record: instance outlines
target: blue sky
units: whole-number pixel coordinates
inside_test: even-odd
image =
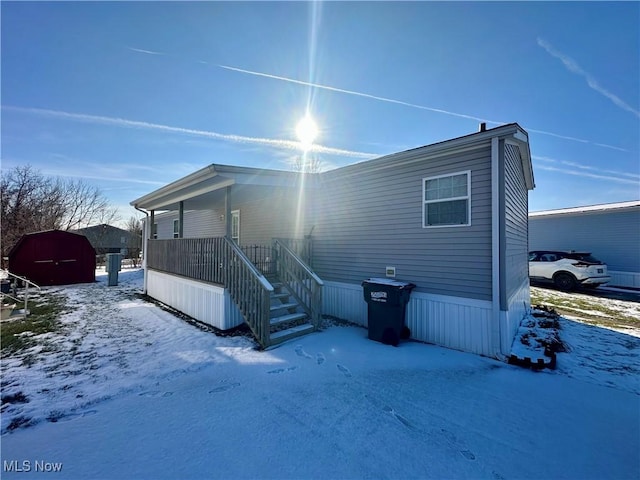
[[[125,219],[134,212],[127,204],[132,200],[211,163],[286,169],[299,152],[294,127],[308,109],[320,128],[315,155],[331,168],[472,133],[483,120],[491,127],[516,121],[529,132],[537,188],[530,195],[530,211],[640,199],[640,2],[564,3],[298,2],[207,2],[185,3],[153,2],[1,3],[2,170],[29,163],[49,176],[82,177],[99,186]]]

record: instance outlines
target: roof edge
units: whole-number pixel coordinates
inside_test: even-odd
[[[640,209],[640,200],[632,200],[634,201],[619,202],[573,207],[529,212],[528,217],[538,217],[558,215],[564,215],[584,213],[601,212],[615,210],[634,208],[635,207]]]

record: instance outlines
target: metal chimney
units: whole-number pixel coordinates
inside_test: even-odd
[[[479,124],[479,132],[483,132],[486,131],[486,124],[487,123],[483,122]]]

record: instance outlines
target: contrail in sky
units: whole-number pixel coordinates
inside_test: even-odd
[[[164,53],[160,52],[142,49],[131,47],[127,46],[126,48],[132,51],[153,55],[161,55],[161,56],[165,55]]]
[[[608,180],[620,183],[638,185],[640,181],[640,175],[624,172],[602,169],[583,165],[573,162],[554,159],[547,157],[533,155],[532,159],[548,163],[564,165],[571,168],[564,168],[560,166],[553,166],[537,163],[535,167],[537,169],[551,171],[555,171],[571,175],[604,180]]]
[[[126,128],[133,128],[182,134],[224,141],[265,146],[280,149],[299,151],[305,151],[305,147],[299,142],[286,140],[252,137],[230,134],[225,134],[209,131],[184,128],[119,118],[73,113],[46,109],[3,106],[2,108],[7,110],[77,121],[85,123],[90,123],[108,125]],[[379,157],[379,154],[354,151],[316,145],[312,145],[308,151],[333,155],[367,159]]]
[[[309,82],[289,78],[270,74],[253,71],[225,65],[218,65],[218,67],[229,70],[267,78],[274,79],[317,88],[376,100],[410,107],[459,117],[489,123],[498,124],[509,123],[505,122],[494,121],[473,116],[425,106],[388,98],[340,88]]]
[[[492,120],[474,116],[426,106],[398,100],[335,87],[293,79],[289,78],[240,68],[231,66],[218,64],[217,66],[224,69],[241,73],[293,83],[312,87],[371,99],[434,112],[467,119],[499,125],[510,122]],[[527,131],[564,139],[589,144],[621,151],[628,151],[618,147],[569,136],[562,135],[542,130],[533,129],[528,127],[524,127]]]
[[[569,71],[585,78],[589,87],[609,99],[617,106],[632,113],[637,117],[640,118],[640,112],[629,105],[617,96],[604,88],[599,83],[591,74],[583,70],[579,64],[570,57],[557,50],[548,42],[541,38],[537,38],[538,45],[544,49],[550,55],[560,60]]]
[[[389,98],[346,89],[319,84],[261,72],[254,71],[226,65],[219,64],[216,66],[230,71],[268,78],[316,88],[375,100],[443,114],[476,121],[499,125],[504,124],[508,122],[487,119],[480,117],[450,111]],[[531,128],[525,126],[524,128],[530,132],[576,142],[595,145],[600,147],[627,152],[624,148],[579,138]],[[137,52],[156,55],[167,55],[163,53],[130,47],[126,47],[130,50]],[[210,63],[199,59],[198,63],[205,64]]]

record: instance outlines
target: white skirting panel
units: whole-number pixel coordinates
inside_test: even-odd
[[[640,288],[640,272],[614,271],[609,270],[608,273],[611,277],[611,281],[604,286],[612,286],[634,288]]]
[[[222,287],[148,269],[144,272],[147,278],[147,291],[148,295],[171,307],[192,317],[197,320],[222,330],[226,330],[239,325],[244,322],[242,315],[226,290]]]
[[[338,282],[330,282],[324,281],[322,292],[323,314],[330,315],[342,319],[367,327],[367,304],[364,299],[363,289],[361,285]]]
[[[500,311],[500,323],[501,342],[500,349],[502,354],[506,356],[510,354],[513,340],[521,322],[524,317],[530,311],[530,286],[529,279],[526,279],[508,301],[508,311]]]
[[[493,347],[491,334],[492,312],[492,303],[488,301],[470,299],[417,292],[412,292],[406,311],[406,323],[411,332],[411,338],[455,349],[488,356],[495,356],[498,346]],[[326,281],[323,288],[323,313],[335,316],[367,327],[367,304],[364,299],[362,286],[358,285]]]

